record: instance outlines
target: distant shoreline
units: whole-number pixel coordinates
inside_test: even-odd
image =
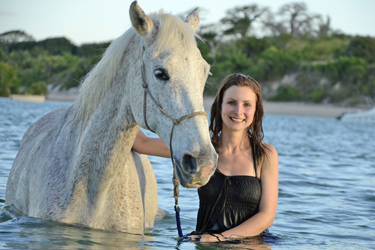
[[[16,94],[12,94],[8,97],[11,99],[17,101],[35,102],[44,102],[46,98],[44,95],[24,95]]]
[[[288,115],[303,116],[326,117],[337,117],[343,113],[346,112],[352,113],[361,110],[360,108],[347,107],[343,107],[337,106],[330,104],[313,104],[294,102],[268,102],[266,101],[263,103],[264,107],[265,115],[270,114]],[[56,101],[62,101],[73,102],[78,94],[74,93],[51,93],[47,95],[47,100]],[[214,98],[210,96],[204,96],[204,107],[206,111],[210,111]]]
[[[272,102],[264,101],[263,103],[264,111],[265,115],[270,114],[288,115],[303,116],[326,117],[336,118],[345,112],[351,113],[360,111],[362,109],[350,107],[343,107],[337,106],[330,104],[311,104],[295,102]],[[204,97],[204,106],[206,111],[210,111],[214,98],[215,97]]]

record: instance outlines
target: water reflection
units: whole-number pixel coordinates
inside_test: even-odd
[[[71,225],[49,221],[43,221],[37,218],[32,218],[24,216],[11,217],[15,214],[9,206],[2,205],[0,212],[2,214],[0,227],[1,237],[1,243],[0,247],[5,247],[15,249],[70,249],[74,248],[87,249],[106,249],[110,248],[135,249],[152,249],[152,242],[155,241],[155,237],[147,235],[138,235],[119,232],[112,232],[88,228],[77,225]]]

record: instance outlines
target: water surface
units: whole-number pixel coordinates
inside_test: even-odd
[[[7,178],[14,159],[18,151],[22,137],[29,126],[43,115],[57,108],[71,105],[71,103],[58,102],[32,103],[11,101],[7,98],[0,98],[0,200],[0,249],[164,249],[375,249],[375,222],[375,127],[369,124],[344,123],[334,119],[326,118],[271,115],[266,115],[264,123],[265,141],[274,145],[279,153],[279,199],[276,219],[268,234],[263,237],[257,237],[244,242],[236,242],[225,244],[199,244],[178,241],[173,206],[172,166],[169,159],[150,157],[158,183],[159,207],[165,211],[165,216],[143,235],[135,235],[118,232],[109,232],[37,219],[21,215],[4,203]],[[180,193],[181,221],[184,233],[194,231],[198,204],[196,189],[181,188]]]

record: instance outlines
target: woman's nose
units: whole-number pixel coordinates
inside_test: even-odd
[[[242,110],[242,109],[241,105],[236,105],[235,110],[236,114],[241,114]]]

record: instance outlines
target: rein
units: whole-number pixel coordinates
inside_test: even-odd
[[[179,124],[183,121],[196,116],[203,116],[207,117],[206,113],[202,111],[198,111],[187,115],[184,115],[177,119],[175,119],[168,114],[157,102],[149,90],[146,81],[145,70],[145,66],[143,62],[142,73],[142,79],[143,81],[142,86],[144,90],[144,98],[143,113],[145,124],[148,130],[155,133],[149,126],[147,122],[147,97],[148,95],[155,105],[161,112],[163,114],[170,120],[171,120],[173,124],[170,135],[170,140],[169,145],[171,156],[172,163],[173,167],[173,179],[172,179],[174,187],[174,194],[175,204],[174,208],[176,213],[176,221],[178,232],[179,237],[186,239],[187,237],[183,235],[181,227],[180,216],[180,209],[178,205],[179,189],[180,182],[177,177],[176,165],[174,161],[172,144],[173,134],[175,126]]]

